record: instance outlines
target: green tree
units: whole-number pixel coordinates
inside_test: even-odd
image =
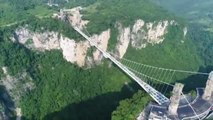
[[[147,104],[148,104],[151,99],[151,98],[144,93],[145,92],[139,90],[138,92],[134,94],[132,98],[128,99],[127,99],[120,101],[119,105],[115,111],[113,111],[112,116],[112,120],[135,120],[143,110]]]

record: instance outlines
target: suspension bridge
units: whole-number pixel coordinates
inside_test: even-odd
[[[198,72],[179,70],[170,69],[158,67],[153,66],[139,63],[125,58],[119,58],[119,56],[114,55],[109,53],[109,52],[102,50],[102,48],[95,41],[91,39],[91,35],[87,32],[87,36],[82,30],[75,26],[72,27],[87,40],[89,41],[90,45],[95,47],[102,53],[104,57],[109,59],[136,82],[159,104],[153,105],[152,106],[150,112],[150,113],[154,114],[153,120],[154,120],[155,117],[161,117],[162,120],[165,119],[165,115],[166,115],[166,119],[184,119],[188,118],[193,119],[203,119],[211,110],[213,99],[212,99],[208,97],[208,99],[203,99],[206,97],[203,97],[206,91],[203,89],[197,89],[197,95],[196,99],[190,101],[187,95],[183,94],[182,89],[175,88],[173,77],[178,73],[188,74],[195,75],[210,76],[210,74],[208,73]],[[173,89],[174,93],[175,95],[169,99],[164,94],[169,92],[166,91]],[[168,109],[171,109],[171,111],[175,111],[173,116],[173,113],[167,113]],[[213,72],[210,78],[209,76],[209,79],[213,81]],[[148,118],[151,120],[152,118],[153,117]],[[174,89],[176,90],[175,92]]]

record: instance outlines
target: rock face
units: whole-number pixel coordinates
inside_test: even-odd
[[[5,86],[6,89],[13,99],[15,101],[19,101],[22,96],[28,91],[33,89],[34,87],[34,83],[33,85],[32,78],[25,72],[19,73],[15,76],[10,76],[7,72],[7,68],[5,67],[1,68],[5,70],[3,70],[4,72],[4,76],[6,77],[1,78],[0,84],[4,86]]]
[[[181,98],[182,88],[183,90],[184,85],[179,83],[176,83],[174,89],[173,87],[172,95],[170,99],[171,102],[168,109],[170,115],[177,115],[177,109],[179,105],[179,102]]]
[[[183,30],[184,36],[185,37],[188,31],[187,27],[186,26]]]
[[[118,41],[116,47],[116,55],[120,58],[122,58],[125,54],[129,45],[130,41],[130,33],[131,35],[130,27],[123,28],[121,24],[118,24],[118,26],[119,34],[117,39]]]
[[[206,83],[206,87],[204,91],[204,93],[202,97],[204,98],[202,99],[209,100],[211,98],[213,90],[213,86],[212,88],[213,84],[213,70],[209,75],[208,79]]]
[[[16,37],[16,41],[24,45],[28,48],[33,50],[37,50],[38,51],[43,52],[46,50],[52,50],[54,49],[61,50],[63,54],[64,59],[72,63],[77,63],[77,65],[81,67],[85,65],[85,61],[87,56],[87,51],[90,46],[88,41],[83,41],[77,42],[73,39],[69,39],[69,38],[63,36],[56,32],[51,32],[47,31],[42,33],[33,32],[29,30],[26,28],[23,27],[18,29],[15,32],[15,38],[14,36],[13,41],[15,41],[14,37],[15,39]],[[99,35],[93,35],[92,37],[95,42],[104,50],[107,51],[108,41],[110,37],[110,29],[109,29],[105,31],[104,31]],[[100,52],[96,50],[93,54],[94,61],[100,61],[101,59],[101,54]]]
[[[92,64],[92,61],[99,64],[103,57],[99,50],[95,50],[92,54],[92,56],[87,56],[88,49],[90,48],[89,42],[85,41],[76,42],[75,40],[62,36],[61,33],[48,31],[41,33],[29,31],[25,26],[16,30],[14,39],[13,39],[26,46],[27,48],[40,51],[42,52],[46,50],[51,50],[56,49],[62,51],[64,59],[72,63],[77,63],[78,66],[82,67],[87,63]],[[123,27],[121,23],[117,22],[115,26],[118,30],[117,41],[115,50],[114,54],[120,58],[121,58],[126,54],[130,42],[133,48],[140,49],[145,48],[149,44],[153,45],[162,43],[164,39],[164,36],[167,32],[167,26],[177,24],[174,20],[170,21],[167,20],[155,22],[150,22],[146,23],[141,19],[137,19],[133,25],[134,26]],[[87,25],[89,21],[83,20],[80,11],[84,8],[78,7],[71,9],[62,9],[59,14],[54,15],[59,17],[57,18],[63,18],[64,14],[65,13],[72,26],[76,26],[82,29]],[[92,35],[91,39],[101,48],[105,51],[107,50],[109,41],[111,36],[110,29],[108,29],[97,35],[98,34]],[[183,32],[186,34],[186,31]]]
[[[0,85],[4,86],[5,89],[1,96],[1,104],[4,104],[4,112],[0,114],[0,119],[5,120],[7,120],[7,117],[12,116],[10,115],[11,113],[9,112],[16,112],[16,119],[19,120],[20,120],[22,116],[21,112],[21,108],[18,108],[20,103],[21,97],[22,97],[27,93],[33,89],[35,88],[35,86],[30,75],[27,74],[27,72],[18,73],[18,74],[14,76],[10,76],[7,71],[7,67],[2,67],[4,75],[4,77],[0,78]]]
[[[18,29],[15,32],[15,39],[12,40],[14,40],[16,39],[19,43],[24,44],[27,48],[41,51],[56,49],[60,49],[59,38],[58,39],[59,34],[54,32],[49,32],[49,31],[42,33],[32,32],[26,28],[24,27],[22,27]]]
[[[108,47],[108,42],[110,38],[110,29],[109,29],[105,31],[104,31],[99,35],[93,35],[91,39],[95,42],[93,43],[95,43],[104,51],[106,51]],[[93,52],[93,55],[94,61],[98,61],[97,62],[101,61],[102,57],[102,55],[100,51],[98,50],[97,50]]]
[[[153,45],[156,44],[162,43],[164,39],[164,36],[167,32],[167,28],[170,23],[167,20],[158,22],[148,23],[146,23],[142,20],[140,19],[136,21],[132,29],[131,38],[131,42],[132,46],[138,49],[145,48],[149,43]]]
[[[71,40],[67,38],[61,38],[59,43],[60,43],[60,47],[62,51],[64,59],[68,61],[69,62],[73,63],[77,63],[80,67],[84,66],[85,62],[86,55],[88,47],[89,47],[89,43],[86,41],[82,41],[77,43],[73,40]]]
[[[85,61],[87,56],[87,51],[90,47],[89,43],[87,41],[83,41],[77,42],[73,39],[67,38],[56,32],[52,32],[48,31],[42,33],[34,32],[33,32],[29,30],[25,27],[21,27],[15,31],[15,36],[12,41],[17,41],[22,44],[24,44],[27,48],[40,51],[42,52],[46,50],[54,50],[52,49],[62,50],[63,55],[65,59],[69,62],[74,63],[76,63],[81,67],[85,65]],[[135,22],[135,23],[132,28],[128,27],[123,27],[122,24],[118,23],[116,25],[119,32],[117,39],[116,49],[115,50],[115,54],[121,58],[124,56],[128,48],[130,41],[133,48],[140,49],[144,48],[148,45],[146,44],[151,44],[153,45],[162,43],[164,39],[163,36],[167,33],[167,29],[166,29],[169,24],[169,22],[167,21],[150,23],[146,23],[142,20],[140,19]],[[91,37],[93,41],[97,43],[99,47],[106,51],[108,47],[108,42],[111,36],[110,29],[104,31],[99,35],[96,34]],[[101,52],[97,50],[93,52],[93,57],[94,61],[99,62],[100,62],[103,56],[102,56]],[[79,23],[78,25],[83,26],[86,24]],[[82,20],[75,20],[77,21],[72,20],[75,22],[79,22]],[[72,24],[76,24],[78,23],[74,23]]]
[[[147,44],[151,44],[153,45],[162,43],[164,39],[164,36],[167,32],[167,28],[169,25],[173,25],[175,23],[174,21],[170,21],[170,22],[166,20],[164,21],[149,23],[145,23],[143,20],[139,19],[138,19],[132,27],[127,27],[123,28],[121,24],[119,23],[116,25],[119,31],[119,34],[117,39],[118,41],[116,47],[115,54],[121,58],[123,57],[126,52],[130,42],[131,42],[132,47],[139,49],[145,48],[147,45]]]
[[[81,7],[74,7],[76,8],[65,10],[70,14],[68,18],[70,22],[72,25],[72,26],[76,26],[81,29],[83,29],[84,25],[85,27],[87,23],[88,24],[89,21],[85,20],[82,20],[82,16],[84,15],[81,15],[80,11],[84,8]]]

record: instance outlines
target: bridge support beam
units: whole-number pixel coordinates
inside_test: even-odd
[[[170,115],[177,115],[177,111],[179,104],[179,102],[181,98],[182,88],[183,90],[184,85],[180,83],[176,83],[173,89],[171,99],[170,97],[170,101],[171,101],[169,106],[168,111]]]
[[[206,85],[203,96],[202,95],[203,99],[207,100],[211,100],[210,99],[212,95],[213,89],[213,71],[209,74],[208,81],[207,79]]]

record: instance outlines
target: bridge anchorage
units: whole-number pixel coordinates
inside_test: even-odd
[[[151,120],[181,120],[196,119],[200,120],[205,118],[212,112],[213,96],[212,94],[213,90],[213,72],[209,73],[196,72],[190,71],[177,70],[162,68],[157,67],[139,63],[123,58],[119,59],[114,55],[112,55],[106,51],[102,50],[100,46],[92,40],[90,35],[86,35],[82,30],[77,27],[73,26],[73,28],[87,40],[89,41],[91,45],[95,47],[102,53],[104,57],[109,59],[136,82],[153,98],[156,103],[150,103],[145,109],[140,115],[137,119],[140,120],[148,119]],[[197,88],[197,96],[193,97],[190,95],[186,95],[182,92],[184,85],[180,83],[176,83],[175,85],[171,84],[173,77],[178,73],[207,76],[208,78],[205,88]],[[170,99],[164,95],[167,91],[173,89]]]

